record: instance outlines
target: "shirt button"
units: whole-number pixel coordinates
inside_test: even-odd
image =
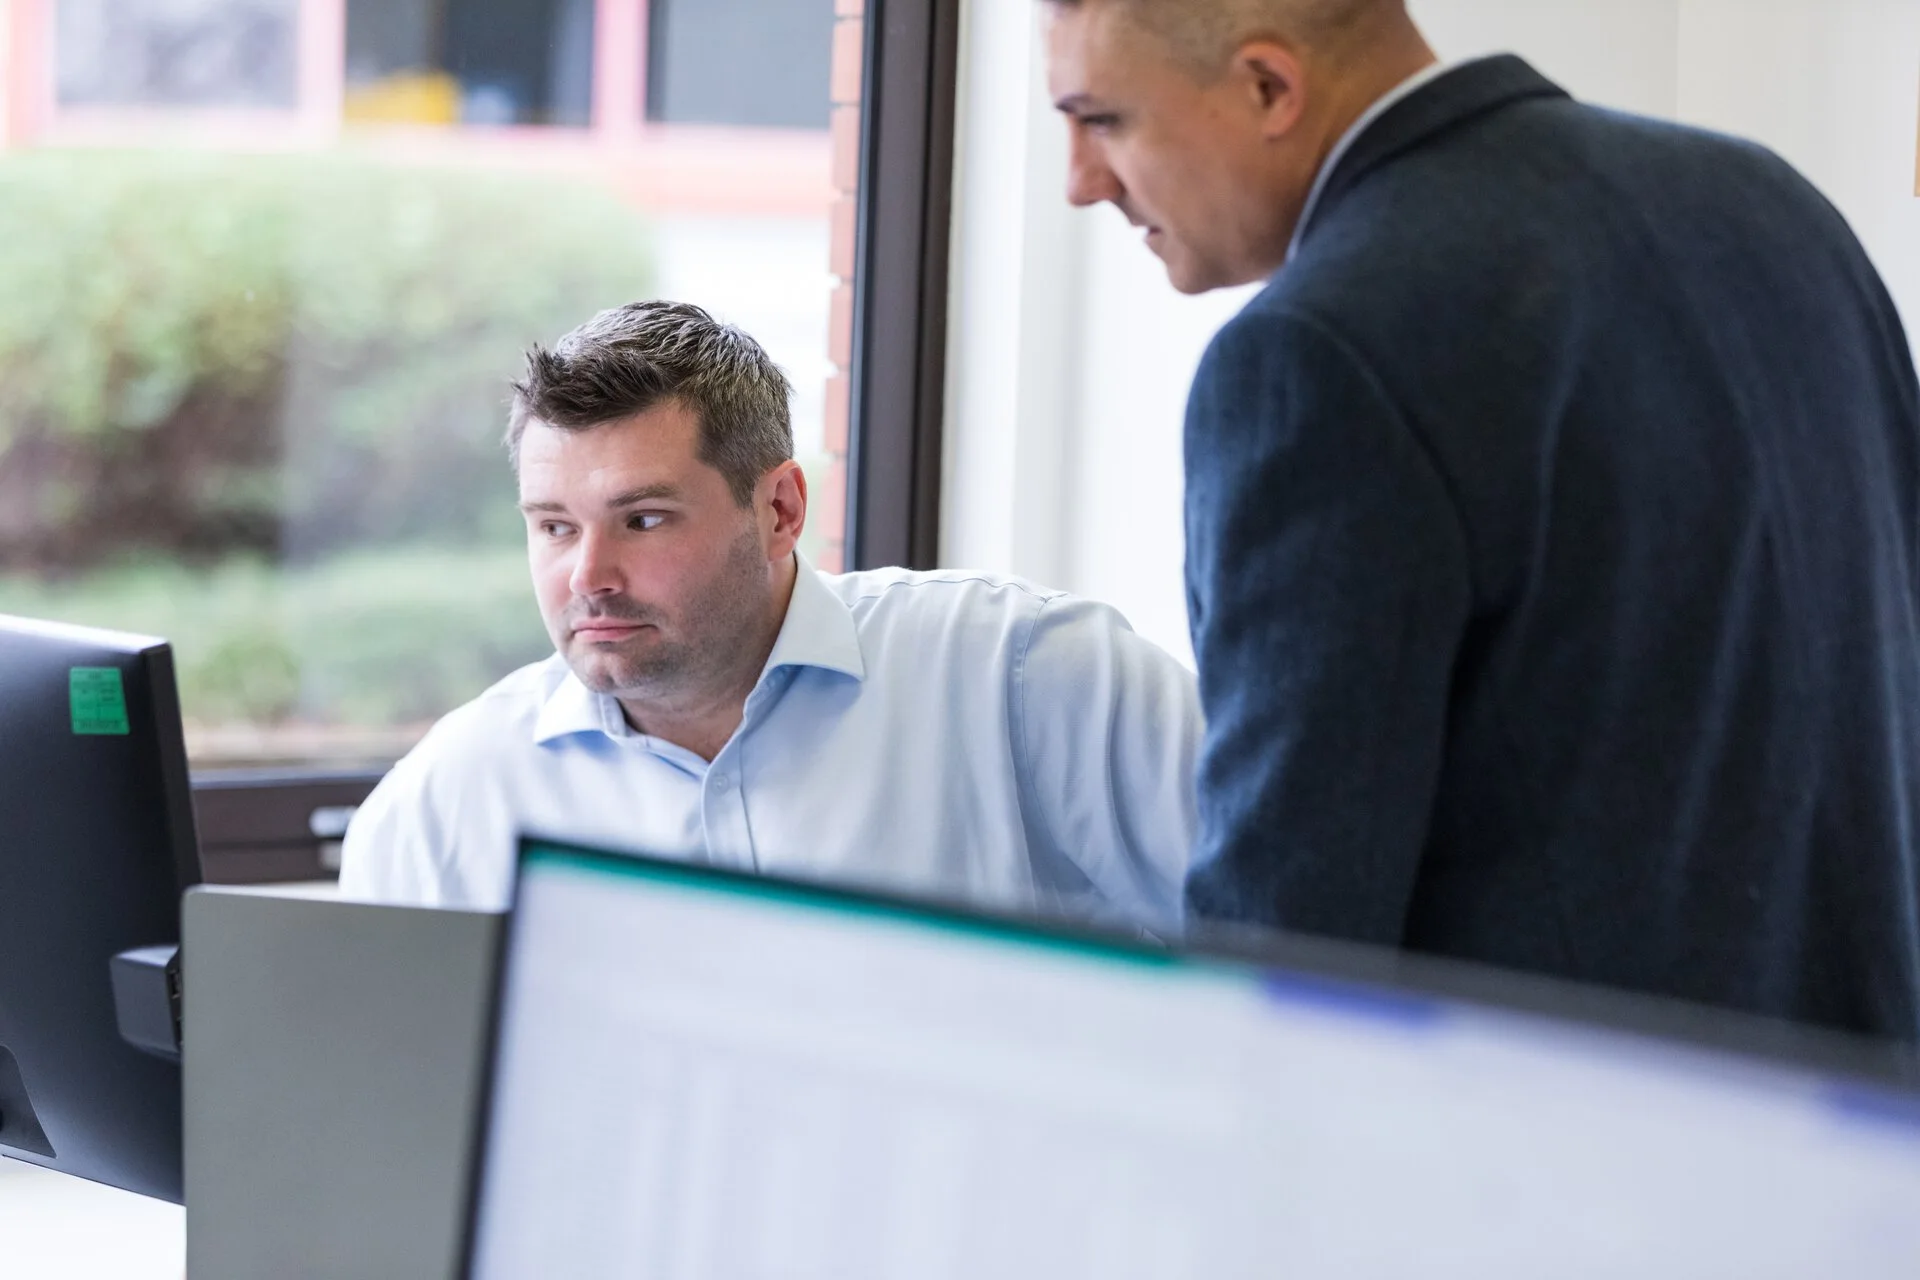
[[[722,773],[714,776],[713,781],[713,785],[716,790],[724,792],[730,789],[732,782],[730,775]]]

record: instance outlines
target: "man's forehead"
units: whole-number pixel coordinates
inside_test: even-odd
[[[1044,28],[1051,66],[1057,70],[1071,68],[1077,71],[1084,70],[1093,44],[1106,38],[1105,29],[1111,18],[1101,0],[1082,0],[1075,4],[1044,3]]]
[[[555,489],[616,490],[647,484],[684,484],[696,461],[691,438],[671,424],[649,420],[644,416],[570,431],[535,420],[528,423],[520,444],[519,483],[523,499],[538,499]]]
[[[1046,3],[1049,89],[1055,104],[1069,110],[1077,97],[1100,98],[1124,90],[1128,82],[1156,51],[1151,47],[1153,37],[1127,16],[1125,7],[1114,0],[1082,0],[1074,4]]]

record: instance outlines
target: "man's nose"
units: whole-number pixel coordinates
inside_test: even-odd
[[[588,597],[619,592],[622,586],[617,560],[607,539],[595,531],[590,530],[583,532],[578,543],[569,585],[575,596]]]
[[[1124,189],[1105,158],[1103,150],[1097,143],[1089,141],[1079,129],[1071,127],[1067,198],[1074,207],[1085,207],[1104,202],[1118,203]]]

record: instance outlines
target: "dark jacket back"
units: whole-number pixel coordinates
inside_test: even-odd
[[[1189,597],[1209,733],[1201,774],[1203,845],[1189,894],[1196,912],[1448,955],[1920,1041],[1920,879],[1914,856],[1920,758],[1920,403],[1910,349],[1886,290],[1840,215],[1788,166],[1758,146],[1578,105],[1516,58],[1456,69],[1385,114],[1338,166],[1295,259],[1215,340],[1196,378],[1187,424]]]

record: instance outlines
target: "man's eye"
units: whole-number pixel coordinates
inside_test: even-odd
[[[539,526],[539,530],[543,536],[553,539],[564,537],[570,530],[570,526],[563,523],[551,521],[544,521]]]
[[[628,523],[629,527],[637,531],[649,531],[660,527],[666,520],[666,515],[655,513],[641,513],[631,517]]]
[[[1109,113],[1097,113],[1079,117],[1080,124],[1088,130],[1098,133],[1110,133],[1119,125],[1119,119],[1117,115]]]

